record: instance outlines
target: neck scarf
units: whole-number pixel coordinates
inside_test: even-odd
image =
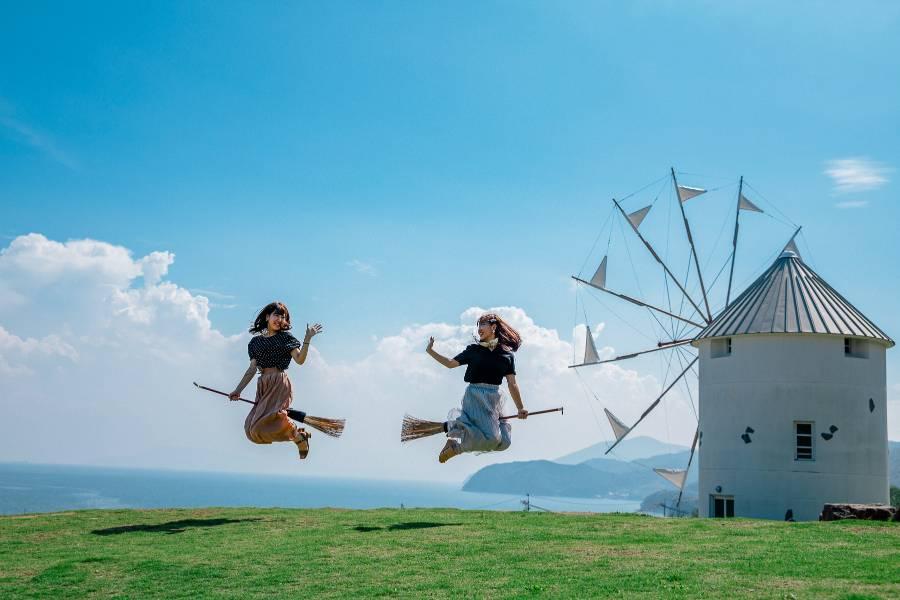
[[[482,341],[478,344],[489,349],[490,350],[494,350],[497,346],[499,342],[499,338],[495,337],[489,341]]]

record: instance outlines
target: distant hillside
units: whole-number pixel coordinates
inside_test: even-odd
[[[586,465],[562,465],[548,461],[526,461],[492,465],[482,468],[467,480],[463,487],[463,491],[471,491],[516,494],[528,493],[547,496],[594,497],[615,497],[633,499],[639,499],[643,497],[640,492],[634,494],[635,478],[633,473],[617,475],[598,470]]]
[[[688,450],[677,453],[648,457],[636,462],[627,462],[616,460],[595,458],[576,465],[561,464],[550,461],[528,461],[490,465],[476,472],[463,486],[463,491],[468,491],[555,496],[618,498],[640,500],[656,491],[675,488],[651,470],[655,467],[670,468],[682,468],[687,464]],[[696,481],[696,469],[692,469],[688,482]]]
[[[663,442],[646,436],[625,439],[608,455],[604,454],[612,441],[603,441],[559,458],[553,461],[562,464],[578,464],[588,460],[597,458],[616,459],[623,461],[628,461],[688,450],[690,449],[684,446]]]
[[[671,490],[661,490],[649,495],[643,500],[639,509],[641,512],[651,514],[663,514],[662,503],[669,507],[674,507],[676,503],[678,495],[678,491],[673,489]],[[691,516],[698,508],[698,487],[696,485],[686,488],[678,509],[685,512],[678,515],[680,516]],[[667,510],[665,514],[670,515],[670,511]]]
[[[644,455],[630,462],[602,456],[606,444],[599,444],[567,456],[555,462],[545,460],[495,464],[479,470],[464,483],[463,490],[467,491],[554,496],[617,498],[643,500],[655,492],[675,490],[674,486],[652,471],[653,468],[681,469],[687,464],[689,449],[661,442],[652,438],[643,437],[620,444],[626,455]],[[900,487],[900,442],[890,441],[890,482]],[[687,480],[688,489],[693,488],[696,497],[697,465],[696,456]],[[675,448],[675,452],[667,452],[648,456],[644,452],[660,447]],[[600,457],[594,456],[576,464],[560,462],[598,453]],[[658,503],[656,497],[647,501]]]
[[[900,441],[889,441],[889,480],[891,485],[900,487]]]

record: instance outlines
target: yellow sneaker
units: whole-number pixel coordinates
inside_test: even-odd
[[[454,456],[461,454],[460,444],[455,439],[448,439],[444,447],[439,455],[439,462],[444,463]]]

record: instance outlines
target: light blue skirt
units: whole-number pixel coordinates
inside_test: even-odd
[[[461,410],[453,410],[448,418],[448,431],[447,436],[458,441],[463,452],[485,452],[506,450],[511,444],[511,428],[508,423],[499,419],[504,403],[503,396],[498,385],[484,384],[469,384],[463,396]]]

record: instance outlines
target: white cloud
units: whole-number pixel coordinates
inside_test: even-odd
[[[34,374],[32,367],[55,357],[61,357],[77,363],[78,352],[69,344],[56,335],[48,335],[41,339],[33,338],[22,338],[12,334],[0,324],[0,374],[7,376],[18,376]]]
[[[27,279],[37,283],[55,281],[71,274],[79,277],[89,277],[95,281],[115,285],[122,285],[142,274],[142,263],[133,261],[130,251],[122,247],[90,239],[76,240],[63,243],[50,240],[38,233],[31,233],[13,239],[9,246],[1,251],[2,261],[0,267],[3,271],[17,270],[28,275]],[[142,260],[151,262],[149,256]]]
[[[835,207],[843,209],[862,208],[868,206],[869,201],[865,200],[855,200],[853,201],[844,201],[836,203]]]
[[[346,265],[354,269],[359,273],[369,276],[373,277],[377,275],[377,271],[375,267],[371,264],[367,262],[362,261],[358,259],[354,259],[347,262]]]
[[[174,261],[174,254],[167,252],[159,252],[155,251],[140,260],[139,262],[144,280],[145,286],[150,287],[156,285],[164,275],[168,273],[168,268]]]
[[[191,294],[196,294],[218,300],[234,300],[236,296],[214,291],[197,288],[190,289]],[[239,304],[231,302],[210,302],[208,307],[230,310],[238,307]]]
[[[576,349],[583,353],[584,326],[573,329],[574,346],[555,330],[539,325],[520,307],[493,307],[521,332],[525,343],[516,356],[518,377],[526,406],[533,410],[565,405],[565,416],[551,415],[513,423],[513,448],[503,453],[460,457],[443,466],[435,459],[443,441],[438,437],[400,445],[399,423],[406,412],[424,418],[441,419],[461,401],[463,369],[446,370],[423,352],[428,336],[435,335],[437,351],[452,356],[472,340],[475,319],[484,311],[476,306],[463,311],[457,323],[410,324],[391,336],[346,341],[364,348],[358,361],[321,355],[314,344],[306,365],[290,367],[297,406],[315,415],[348,418],[347,431],[339,441],[315,434],[309,459],[301,464],[290,445],[257,446],[245,440],[242,424],[247,407],[195,389],[192,380],[229,392],[247,366],[247,334],[225,335],[211,325],[208,299],[164,279],[174,255],[162,251],[135,259],[126,248],[94,240],[54,241],[36,233],[16,238],[0,254],[0,278],[11,301],[0,304],[0,454],[4,460],[280,472],[338,476],[460,480],[490,462],[559,457],[610,436],[601,408],[608,407],[627,422],[633,421],[661,389],[656,377],[623,368],[618,363],[582,369],[578,375],[568,368]],[[641,433],[687,444],[693,432],[694,419],[685,396],[675,393],[641,425]],[[601,355],[612,356],[615,350],[602,344],[603,323],[594,328]],[[48,427],[46,410],[51,406],[54,418]],[[253,383],[244,394],[253,396]]]
[[[834,181],[836,193],[858,192],[877,189],[889,182],[888,174],[894,170],[865,157],[852,157],[827,161],[824,173]]]

